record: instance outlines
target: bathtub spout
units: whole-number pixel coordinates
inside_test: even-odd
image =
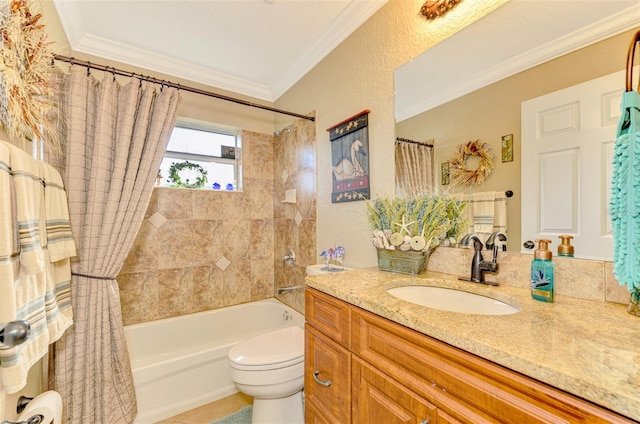
[[[280,295],[281,295],[287,292],[291,292],[297,289],[303,288],[306,286],[302,285],[297,285],[295,286],[285,287],[281,287],[277,289],[277,294]]]

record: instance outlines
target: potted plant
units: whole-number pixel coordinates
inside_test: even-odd
[[[424,271],[429,255],[445,239],[457,239],[466,228],[466,202],[458,200],[448,195],[427,195],[387,198],[382,197],[367,202],[368,219],[373,231],[373,243],[377,250],[379,268],[384,270],[412,274],[419,274]]]

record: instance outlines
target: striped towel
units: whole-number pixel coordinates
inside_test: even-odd
[[[43,195],[43,186],[40,174],[40,168],[35,160],[25,152],[16,146],[6,143],[10,151],[10,164],[13,175],[13,181],[16,197],[16,216],[19,233],[20,257],[20,266],[23,272],[31,274],[44,272],[44,255],[40,240],[41,230],[41,211]]]
[[[507,199],[504,192],[483,192],[467,194],[463,193],[454,195],[462,201],[466,201],[468,205],[466,209],[468,226],[467,231],[468,234],[476,234],[484,244],[492,232],[500,231],[507,235]]]
[[[25,343],[14,347],[0,346],[0,386],[8,393],[14,393],[25,387],[29,369],[47,353],[49,344],[57,340],[72,323],[72,310],[70,300],[70,256],[75,256],[76,250],[70,234],[60,222],[66,220],[68,227],[68,213],[66,197],[61,185],[57,187],[56,175],[51,176],[49,167],[39,163],[14,146],[0,141],[0,215],[0,308],[0,325],[12,320],[27,320],[31,326],[31,334]],[[53,181],[48,193],[53,204],[47,205],[44,188],[39,178],[46,175]],[[47,246],[48,241],[56,252],[58,260],[52,261]],[[49,240],[46,225],[48,221],[54,222],[51,227]],[[33,252],[41,253],[42,268],[37,256]],[[8,155],[10,167],[3,166]],[[50,221],[46,215],[46,211],[54,215]],[[11,196],[11,187],[15,187],[15,196]],[[14,214],[12,204],[16,205]]]
[[[15,320],[27,320],[31,326],[31,332],[27,341],[20,345],[13,347],[0,346],[0,372],[1,384],[7,393],[15,393],[25,387],[29,370],[34,365],[48,352],[49,334],[46,318],[45,295],[46,288],[45,273],[31,274],[24,273],[21,269],[15,282],[14,296],[17,307],[15,311]]]
[[[5,142],[0,141],[0,324],[15,320],[16,303],[13,294],[15,290],[15,281],[17,277],[19,264],[19,247],[17,226],[13,225],[16,219],[16,202],[10,166],[10,150]]]
[[[49,333],[49,343],[58,340],[73,321],[70,292],[71,271],[70,266],[70,258],[76,256],[76,246],[72,236],[69,218],[67,199],[61,176],[52,166],[44,162],[38,162],[44,181],[44,211],[46,242],[45,258],[46,266],[45,281],[46,285],[45,300],[45,316]]]
[[[44,213],[46,225],[46,243],[51,262],[56,262],[60,260],[76,256],[76,246],[72,236],[68,209],[67,198],[62,179],[58,171],[48,164],[44,162],[39,162],[41,169],[41,174],[44,179]]]
[[[495,202],[496,192],[493,191],[489,192],[485,192],[473,193],[472,198],[473,224],[475,233],[480,239],[484,243],[493,231],[494,224]]]

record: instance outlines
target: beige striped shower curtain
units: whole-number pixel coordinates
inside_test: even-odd
[[[432,147],[426,144],[415,142],[397,140],[395,148],[395,163],[396,185],[396,191],[399,196],[411,196],[429,193],[432,193],[434,188],[433,173],[433,168]]]
[[[76,65],[63,78],[61,89],[61,134],[65,150],[63,176],[68,193],[71,226],[78,249],[78,260],[72,264],[72,298],[74,324],[55,345],[53,367],[50,376],[50,386],[63,396],[65,422],[80,424],[102,424],[132,423],[136,413],[135,393],[123,328],[117,276],[140,228],[167,142],[175,123],[179,94],[175,89],[159,87],[133,78],[125,85],[121,85],[108,73],[100,81],[87,73],[87,69]]]

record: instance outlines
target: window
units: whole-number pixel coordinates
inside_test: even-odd
[[[237,191],[241,191],[242,187],[241,156],[241,139],[239,130],[221,127],[213,124],[191,121],[181,119],[176,123],[167,146],[160,168],[160,186]]]

